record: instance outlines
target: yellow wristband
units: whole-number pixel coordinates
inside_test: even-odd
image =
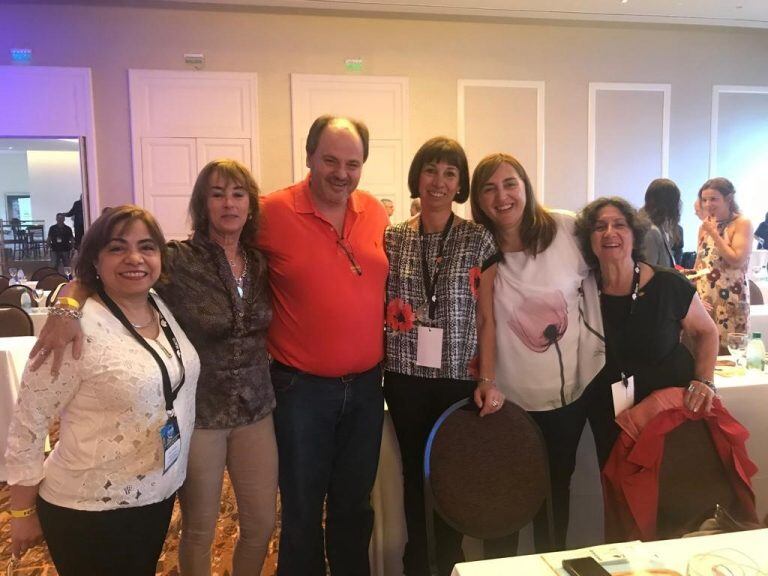
[[[34,515],[36,512],[36,506],[32,506],[32,507],[24,509],[19,510],[15,510],[11,509],[9,512],[12,518],[25,518]]]
[[[75,310],[79,310],[81,306],[79,302],[73,298],[69,297],[57,297],[56,303],[60,305],[65,307],[74,308]]]

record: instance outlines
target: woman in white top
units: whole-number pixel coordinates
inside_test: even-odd
[[[6,456],[10,488],[12,551],[18,557],[44,536],[60,576],[107,575],[153,576],[165,537],[177,491],[185,479],[189,446],[195,418],[195,392],[199,368],[198,355],[162,301],[149,291],[163,272],[164,237],[152,215],[135,205],[112,208],[95,221],[83,239],[77,270],[78,280],[99,295],[88,300],[82,309],[82,329],[86,339],[80,360],[66,358],[59,372],[52,377],[48,370],[25,371],[10,431]],[[60,441],[44,462],[43,446],[50,422],[60,416]]]
[[[597,303],[595,286],[585,284],[589,272],[574,234],[574,217],[569,214],[546,210],[536,200],[529,178],[520,162],[507,154],[494,154],[482,159],[474,171],[471,187],[472,216],[494,234],[500,251],[485,267],[480,285],[480,308],[478,313],[481,381],[495,382],[506,397],[526,409],[541,428],[548,448],[553,499],[555,547],[564,548],[568,521],[569,483],[575,464],[575,454],[587,415],[586,402],[578,402],[584,389],[601,368],[604,361],[604,348],[598,335],[589,331],[581,320],[587,304],[583,296],[585,289]],[[534,521],[536,550],[547,550],[549,542],[546,515],[543,509]]]

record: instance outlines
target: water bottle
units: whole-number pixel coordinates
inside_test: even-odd
[[[29,294],[25,290],[20,296],[20,304],[22,308],[26,311],[30,311],[32,307],[32,302]]]
[[[748,370],[754,370],[763,371],[765,366],[765,349],[760,332],[753,332],[752,337],[747,346],[746,353],[746,366]]]

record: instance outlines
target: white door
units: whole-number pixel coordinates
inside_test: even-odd
[[[190,228],[187,216],[188,203],[198,171],[196,138],[143,138],[141,144],[142,191],[144,196],[136,201],[151,212],[156,218],[168,240],[173,239],[183,240],[189,236]]]
[[[129,70],[129,88],[134,175],[134,195],[136,202],[154,213],[168,238],[188,238],[187,205],[197,173],[209,161],[215,158],[230,157],[240,161],[251,170],[258,182],[258,167],[257,79],[255,74],[245,73],[157,70]]]
[[[251,143],[249,139],[240,139],[228,138],[224,139],[200,138],[197,141],[197,160],[198,168],[201,169],[209,162],[216,159],[226,158],[236,160],[244,165],[250,170],[251,168]]]
[[[406,182],[407,172],[404,155],[407,149],[408,127],[408,79],[399,77],[313,75],[292,74],[293,174],[296,181],[304,178],[307,172],[305,146],[307,133],[314,119],[324,114],[354,117],[366,123],[370,133],[369,157],[365,165],[359,187],[382,199],[387,198],[395,203],[395,212],[392,219],[396,223],[408,217],[410,200]]]

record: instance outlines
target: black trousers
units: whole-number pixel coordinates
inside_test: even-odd
[[[429,568],[426,535],[426,522],[424,506],[423,465],[424,452],[429,434],[438,417],[452,404],[472,395],[476,386],[474,381],[417,377],[391,372],[384,372],[384,392],[399,444],[402,459],[404,482],[404,505],[408,536],[403,559],[405,576],[429,576]],[[441,576],[450,574],[455,563],[464,561],[461,547],[463,535],[453,530],[436,513],[434,520],[438,567],[438,571]]]
[[[151,505],[103,511],[85,511],[57,506],[47,502],[38,496],[37,507],[43,533],[56,568],[60,576],[154,576],[170,521],[176,494],[165,500]]]

